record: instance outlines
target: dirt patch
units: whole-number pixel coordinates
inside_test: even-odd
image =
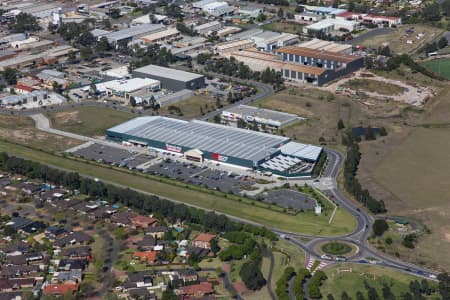
[[[237,292],[241,294],[241,293],[245,293],[247,290],[247,289],[244,283],[242,282],[237,282],[233,284],[234,287]]]
[[[66,124],[77,123],[81,123],[81,121],[79,118],[79,111],[77,110],[74,111],[62,112],[55,113],[55,122],[62,125]]]

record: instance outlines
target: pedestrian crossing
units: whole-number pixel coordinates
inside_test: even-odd
[[[331,263],[329,262],[321,261],[317,261],[317,260],[311,257],[309,257],[307,262],[306,267],[311,273],[313,275],[318,269],[319,271]]]

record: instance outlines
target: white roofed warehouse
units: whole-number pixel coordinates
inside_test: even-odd
[[[161,86],[162,88],[174,91],[179,91],[185,89],[194,90],[202,88],[205,86],[205,77],[202,75],[190,72],[187,72],[171,68],[154,65],[148,65],[136,69],[132,72],[133,77],[142,78],[149,78],[157,80],[161,82]]]
[[[196,160],[207,160],[252,169],[270,170],[275,174],[288,177],[311,176],[316,162],[323,151],[321,147],[291,142],[291,138],[226,126],[197,120],[187,121],[158,116],[136,118],[111,128],[106,131],[108,139],[124,143],[132,143],[166,153],[174,153],[189,159],[193,157],[192,153],[196,153]],[[285,154],[282,149],[286,149]]]

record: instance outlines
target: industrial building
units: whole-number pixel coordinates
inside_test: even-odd
[[[178,91],[183,89],[187,89],[194,90],[202,88],[205,86],[205,76],[198,74],[155,65],[148,65],[143,67],[135,69],[133,72],[133,77],[144,78],[149,78],[157,80],[161,82],[161,86],[166,89],[174,91]]]
[[[132,95],[132,93],[145,90],[145,91],[150,92],[158,91],[160,88],[160,82],[156,80],[148,78],[134,78],[130,79],[122,79],[109,81],[97,84],[96,86],[98,91],[107,95],[121,97],[121,98],[130,99]]]
[[[304,43],[298,44],[298,46],[316,50],[321,51],[326,51],[341,54],[345,54],[349,55],[352,54],[352,45],[348,44],[342,44],[334,42],[317,39],[311,39],[313,40],[302,42]]]
[[[215,48],[215,52],[219,54],[223,54],[236,51],[240,51],[246,49],[251,48],[254,46],[254,42],[250,39],[247,39],[243,40],[238,40],[229,42],[225,42],[217,45]]]
[[[214,22],[210,22],[195,26],[194,29],[198,34],[202,35],[206,35],[214,31],[216,31],[220,30],[223,26],[221,22],[217,21],[212,21]]]
[[[233,126],[238,127],[238,121],[241,120],[247,123],[255,124],[262,129],[264,128],[268,130],[276,130],[282,127],[297,121],[304,118],[299,118],[297,115],[265,109],[251,106],[243,105],[239,105],[227,109],[222,112],[221,117],[224,124]]]
[[[142,24],[140,25],[134,26],[124,29],[117,31],[111,32],[104,35],[108,40],[108,42],[112,44],[117,46],[118,43],[124,43],[128,44],[138,38],[157,32],[165,30],[166,27],[164,25],[156,24]]]
[[[179,155],[191,160],[202,162],[206,160],[247,168],[268,170],[283,176],[310,176],[315,163],[323,152],[321,147],[296,143],[285,137],[215,124],[198,120],[186,121],[158,116],[152,116],[136,118],[106,130],[107,137],[111,140],[124,143],[129,143],[156,150],[161,152]]]
[[[261,7],[251,6],[243,6],[239,8],[238,13],[241,15],[251,18],[256,18],[261,14],[263,10]]]
[[[364,66],[364,58],[359,56],[345,55],[323,50],[319,51],[303,47],[293,46],[288,46],[276,50],[280,59],[293,65],[301,66],[302,68],[306,66],[320,69],[325,72],[318,74],[317,78],[312,79],[308,78],[308,82],[320,85],[356,71]],[[294,69],[288,70],[283,70],[283,77],[289,80],[299,81],[300,80],[304,81],[307,74],[299,69]]]
[[[340,31],[344,30],[345,31],[352,32],[359,29],[359,23],[355,21],[352,21],[340,19],[336,19],[328,18],[312,24],[303,27],[303,33],[313,35],[319,32],[327,34],[330,34],[336,31]]]
[[[171,41],[179,37],[182,34],[175,28],[168,28],[164,30],[156,32],[149,35],[144,36],[140,38],[145,44],[147,44],[165,42]]]
[[[47,91],[43,90],[36,90],[28,93],[24,93],[19,95],[12,95],[4,97],[0,99],[0,105],[3,106],[8,106],[21,104],[25,104],[32,101],[37,102],[37,101],[41,102],[49,97],[49,95]]]

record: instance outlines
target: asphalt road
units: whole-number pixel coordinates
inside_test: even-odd
[[[378,260],[377,264],[387,266],[405,272],[429,278],[438,273],[399,260],[389,256],[370,247],[367,243],[367,238],[370,234],[373,218],[364,209],[360,209],[351,201],[345,198],[337,186],[336,178],[344,161],[344,156],[340,152],[330,149],[326,149],[328,156],[328,163],[322,177],[327,180],[333,180],[329,189],[322,187],[322,191],[332,196],[332,200],[342,208],[346,209],[354,216],[357,221],[357,226],[353,232],[343,236],[337,237],[321,237],[310,235],[303,235],[279,230],[275,227],[269,229],[281,236],[283,236],[317,260],[322,260],[315,249],[317,244],[328,241],[343,241],[351,243],[358,247],[359,251],[357,255],[351,257],[348,261],[365,264],[371,264],[364,258],[371,257]],[[41,114],[31,116],[36,122],[36,127],[41,130],[51,133],[86,141],[92,141],[97,143],[110,145],[113,144],[117,147],[122,147],[121,145],[103,140],[82,136],[67,132],[51,128],[48,119]],[[240,222],[261,226],[261,224],[233,216],[227,215],[231,219]],[[125,188],[129,187],[112,182],[104,182]],[[309,242],[305,243],[301,238],[310,238]],[[135,189],[139,193],[152,194],[147,192]],[[175,199],[167,199],[174,202],[183,203]],[[205,208],[191,205],[191,206],[201,209]],[[309,179],[308,183],[312,182]]]

